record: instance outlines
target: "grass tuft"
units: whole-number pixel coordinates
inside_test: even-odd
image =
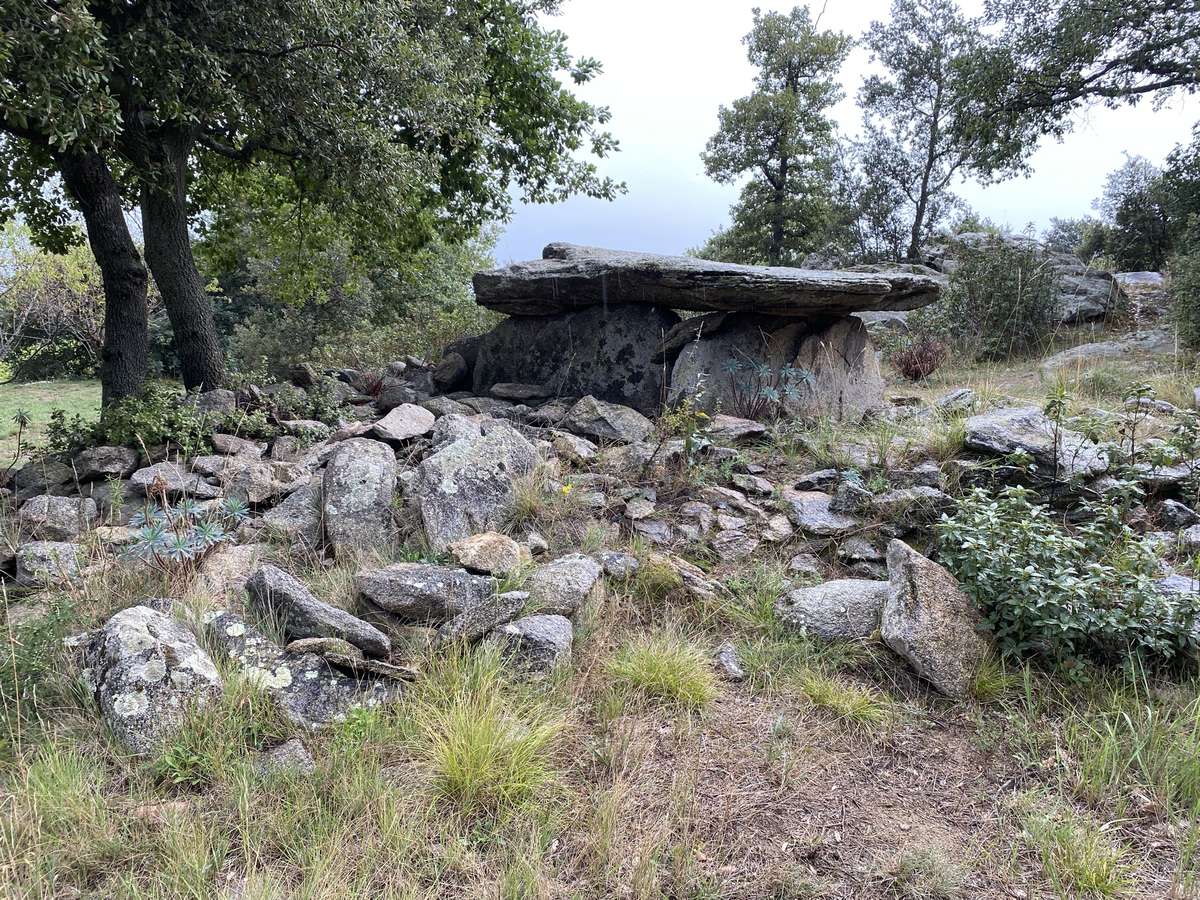
[[[832,713],[838,720],[854,729],[872,729],[888,722],[891,716],[891,704],[887,699],[875,691],[856,685],[847,684],[837,679],[815,672],[810,672],[800,678],[800,688],[814,706]]]
[[[618,686],[652,701],[681,706],[690,709],[701,709],[717,696],[716,677],[709,656],[703,649],[670,630],[654,634],[641,634],[629,639],[618,648],[606,666],[607,672]]]
[[[1047,877],[1061,896],[1106,898],[1126,896],[1132,890],[1132,867],[1127,863],[1125,850],[1113,846],[1096,824],[1065,808],[1051,811],[1032,810],[1025,815],[1023,821],[1025,841],[1037,854]]]

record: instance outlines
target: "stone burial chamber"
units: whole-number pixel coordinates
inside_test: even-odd
[[[498,384],[538,385],[549,395],[572,397],[590,395],[652,415],[691,396],[704,411],[741,415],[827,416],[851,422],[881,403],[883,383],[876,354],[863,321],[853,314],[868,311],[908,311],[936,301],[940,288],[935,278],[908,272],[855,272],[738,265],[698,259],[550,243],[541,258],[475,274],[473,281],[476,303],[509,316],[470,346],[459,348],[454,368],[460,385],[485,396]]]

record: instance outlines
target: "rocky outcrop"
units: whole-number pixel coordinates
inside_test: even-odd
[[[776,615],[784,623],[822,640],[869,638],[879,627],[881,611],[889,595],[889,582],[857,579],[842,579],[807,588],[795,589],[784,595],[775,606]]]
[[[973,601],[963,592],[955,578],[945,569],[918,553],[902,541],[893,539],[888,546],[887,558],[889,577],[888,597],[882,612],[880,630],[883,641],[939,692],[952,697],[966,696],[990,646],[980,632],[981,616]]]
[[[647,438],[653,430],[653,423],[637,411],[625,406],[609,403],[592,396],[585,396],[573,405],[561,422],[562,426],[577,434],[608,442],[636,443]]]
[[[507,423],[487,419],[421,461],[409,490],[417,508],[429,543],[435,551],[442,552],[452,543],[480,532],[493,530],[502,525],[511,511],[515,496],[515,480],[531,472],[538,462],[537,452],[527,439]]]
[[[1003,456],[1018,452],[1028,454],[1038,465],[1042,474],[1048,477],[1087,477],[1102,474],[1110,467],[1107,454],[1083,435],[1064,427],[1058,427],[1037,407],[1020,407],[993,410],[967,419],[965,425],[965,446],[972,450]]]
[[[33,538],[52,541],[69,541],[77,538],[86,530],[95,524],[97,517],[97,505],[92,498],[41,495],[28,499],[21,507],[17,516],[17,523],[22,533]]]
[[[876,355],[865,325],[856,318],[843,318],[821,324],[750,314],[726,315],[682,348],[672,368],[670,402],[675,403],[693,397],[702,410],[744,415],[758,409],[773,416],[826,417],[844,421],[858,421],[869,410],[881,406],[884,385]]]
[[[120,743],[136,755],[153,753],[182,726],[189,708],[205,704],[222,694],[222,680],[214,664],[184,624],[141,604],[117,613],[89,639],[83,654],[83,680],[93,692],[105,724]]]
[[[385,546],[390,542],[392,533],[392,502],[395,492],[397,468],[395,456],[389,445],[359,437],[340,443],[328,463],[323,476],[322,518],[328,543],[336,556]]]
[[[475,274],[473,284],[478,304],[511,315],[547,315],[585,307],[632,303],[704,311],[748,311],[805,317],[846,315],[864,309],[915,309],[937,299],[938,285],[931,278],[905,273],[868,273],[738,265],[704,260],[554,243],[544,249],[542,259]]]
[[[397,563],[381,569],[362,571],[355,578],[355,585],[360,596],[375,607],[404,623],[438,625],[479,606],[496,594],[495,583],[491,578],[471,574],[463,570],[423,563]]]
[[[590,395],[653,415],[660,409],[665,391],[663,366],[652,363],[658,340],[680,320],[670,309],[636,305],[599,306],[553,316],[513,317],[504,321],[482,338],[473,378],[475,394],[486,394],[496,383],[522,381],[539,383],[554,395],[572,397]]]
[[[569,661],[573,642],[573,627],[569,619],[561,615],[547,614],[534,614],[513,621],[492,631],[488,636],[488,641],[498,646],[515,668],[530,674],[544,674]]]

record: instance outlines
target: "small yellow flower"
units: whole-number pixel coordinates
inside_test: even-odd
[[[561,493],[565,496],[569,495],[572,489],[573,485],[569,484],[564,484],[561,489]]]

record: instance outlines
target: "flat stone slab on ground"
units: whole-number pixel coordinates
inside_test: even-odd
[[[482,306],[513,315],[544,315],[592,306],[631,303],[704,311],[751,311],[798,316],[823,315],[840,316],[863,310],[910,310],[930,304],[938,298],[941,286],[931,277],[904,272],[870,273],[738,265],[684,257],[586,247],[554,242],[543,249],[543,258],[477,273],[473,281],[476,300]]]

